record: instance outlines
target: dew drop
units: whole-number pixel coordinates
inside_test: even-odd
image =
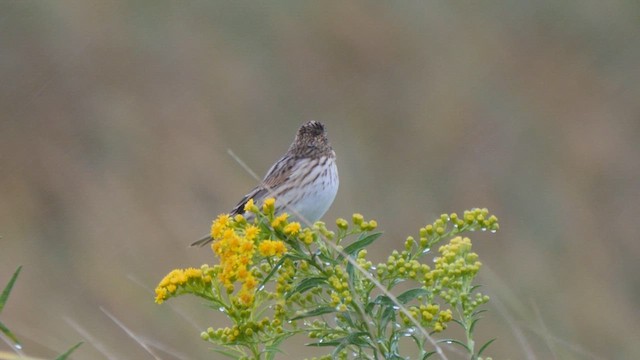
[[[15,348],[19,350],[22,350],[23,348],[24,347],[20,344],[15,344]]]
[[[453,342],[449,340],[445,342],[448,344],[452,344]]]

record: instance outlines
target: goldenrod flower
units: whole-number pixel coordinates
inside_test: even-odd
[[[263,213],[267,215],[272,214],[275,212],[275,199],[273,198],[268,198],[263,201],[262,209]]]
[[[210,283],[211,279],[208,275],[203,276],[202,269],[188,268],[186,269],[174,269],[161,280],[156,289],[156,303],[161,304],[165,300],[176,293],[179,288],[189,284],[191,282],[197,281],[199,286],[205,283]]]
[[[225,230],[229,223],[230,218],[229,214],[220,214],[213,222],[211,228],[211,235],[213,239],[217,238],[221,236],[223,231]]]
[[[271,224],[274,229],[278,229],[282,227],[286,222],[288,218],[289,215],[287,213],[283,213],[277,217],[273,220]]]
[[[284,228],[284,233],[287,235],[297,235],[299,232],[301,228],[301,227],[300,223],[296,222],[294,222],[287,224]]]
[[[247,212],[257,213],[259,210],[255,204],[253,198],[252,198],[248,200],[244,207],[244,211]]]
[[[286,248],[285,244],[281,241],[277,240],[265,240],[260,243],[258,250],[261,256],[266,257],[277,256],[279,257],[286,253]]]
[[[255,240],[257,236],[260,233],[260,229],[254,225],[250,225],[245,228],[245,236],[248,240],[253,241]]]

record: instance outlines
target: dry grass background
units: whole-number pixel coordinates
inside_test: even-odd
[[[640,212],[640,5],[633,1],[362,2],[296,2],[16,1],[0,0],[0,284],[5,284],[18,264],[24,269],[1,318],[25,342],[27,354],[49,357],[84,339],[73,359],[149,359],[153,358],[104,313],[108,312],[141,337],[175,353],[156,352],[163,359],[218,358],[199,337],[199,330],[223,323],[194,299],[178,299],[160,307],[153,303],[152,288],[169,269],[214,261],[208,250],[188,248],[187,244],[208,230],[211,218],[229,209],[255,182],[226,152],[231,149],[260,175],[286,150],[298,125],[309,118],[325,122],[338,157],[342,186],[327,221],[358,211],[377,220],[386,233],[371,255],[378,259],[441,212],[461,211],[476,206],[487,207],[500,217],[502,229],[498,234],[475,234],[475,247],[486,265],[481,279],[494,298],[489,316],[479,324],[479,340],[498,336],[489,353],[496,359],[640,359],[640,235],[637,216]],[[315,353],[296,343],[281,358],[297,359]]]

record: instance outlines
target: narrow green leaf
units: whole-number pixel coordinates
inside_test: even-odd
[[[278,348],[279,344],[280,343],[276,344],[273,344],[265,348],[266,349],[262,352],[265,353],[266,353],[266,360],[272,360],[274,359],[276,354],[280,353],[284,353],[283,351]]]
[[[486,348],[497,339],[495,338],[490,340],[481,347],[478,352],[478,357],[480,357]]]
[[[389,305],[393,306],[394,304],[393,302],[388,296],[384,295],[379,295],[374,299],[373,303],[378,305],[385,306],[389,306]]]
[[[5,325],[0,322],[0,330],[16,344],[20,344],[19,340],[17,338]]]
[[[221,349],[214,348],[213,351],[233,359],[237,359],[243,355],[245,355],[241,352],[237,351],[232,352]]]
[[[344,252],[349,255],[353,255],[363,248],[374,242],[378,238],[382,235],[382,232],[376,232],[363,237],[359,239],[353,243],[344,248]],[[338,257],[341,259],[343,257]]]
[[[332,357],[337,358],[340,352],[346,347],[350,345],[354,345],[361,348],[361,347],[376,348],[363,338],[368,337],[368,334],[365,332],[356,332],[350,334],[347,336],[340,339],[336,339],[339,343],[337,347],[333,350]]]
[[[356,276],[353,264],[349,262],[348,264],[347,262],[346,271],[348,276],[347,280],[348,280],[349,287],[350,289],[354,289],[355,286],[354,283],[356,280]]]
[[[481,318],[477,318],[473,320],[470,325],[468,333],[469,332],[471,335],[474,331],[475,327],[477,323],[480,319]]]
[[[317,255],[317,258],[321,260],[324,263],[334,265],[338,264],[339,262],[335,259],[331,257],[329,257],[325,254],[321,253]]]
[[[336,315],[336,320],[340,320],[343,324],[340,324],[340,326],[356,327],[359,325],[355,323],[352,318],[349,314],[349,312],[343,312],[341,313]]]
[[[12,277],[9,282],[6,286],[3,291],[0,295],[0,313],[4,307],[16,280],[23,266],[19,266],[12,276]]]
[[[340,342],[338,341],[325,341],[327,342],[322,341],[324,342],[309,343],[305,344],[305,346],[316,347],[325,347],[336,346],[340,344]]]
[[[292,320],[297,320],[309,317],[322,315],[325,314],[332,313],[337,311],[336,308],[332,307],[323,306],[306,312],[291,319]]]
[[[381,317],[380,320],[380,327],[381,329],[385,329],[389,322],[394,321],[396,316],[396,312],[393,306],[389,306],[385,307]]]
[[[414,288],[416,289],[411,289],[397,296],[398,301],[402,304],[405,304],[414,299],[420,296],[427,295],[429,294],[429,291],[425,289],[421,288]]]
[[[311,278],[307,278],[303,280],[293,289],[286,295],[285,299],[289,299],[292,296],[297,293],[303,293],[308,290],[320,286],[327,284],[326,278],[322,277],[313,277]]]
[[[472,313],[471,317],[476,317],[481,314],[486,312],[489,310],[483,309],[482,310],[478,310]]]
[[[441,339],[443,340],[438,340],[437,343],[443,343],[452,344],[450,343],[456,344],[464,348],[469,353],[471,353],[472,352],[470,348],[464,343],[458,340],[454,339]]]
[[[433,351],[426,353],[423,357],[422,359],[424,360],[428,360],[427,359],[437,353],[435,352],[437,351]]]
[[[74,346],[67,351],[56,358],[55,360],[66,360],[71,354],[73,352],[84,343],[82,342],[80,342]]]
[[[268,281],[278,270],[282,265],[286,259],[292,259],[294,260],[305,259],[305,258],[298,256],[294,256],[290,254],[286,254],[278,261],[267,275],[261,282],[258,286],[258,289],[265,285]]]

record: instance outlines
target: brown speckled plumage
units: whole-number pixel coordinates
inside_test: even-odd
[[[272,197],[276,198],[276,212],[284,211],[292,215],[292,220],[307,222],[315,222],[326,212],[333,201],[339,185],[338,173],[335,163],[335,154],[328,140],[324,125],[315,121],[308,121],[300,127],[293,142],[286,153],[269,170],[260,184],[250,191],[231,211],[230,215],[243,214],[245,205],[251,198],[259,206],[265,198]],[[209,235],[191,244],[202,246],[212,241]]]

